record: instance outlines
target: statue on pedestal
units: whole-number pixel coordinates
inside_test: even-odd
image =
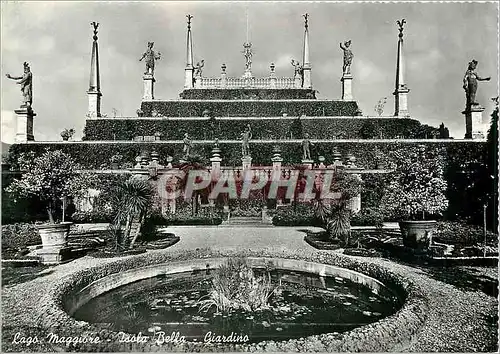
[[[252,62],[252,58],[253,52],[251,48],[252,44],[248,42],[243,44],[244,48],[244,51],[241,52],[244,54],[245,60],[245,71],[251,71]]]
[[[464,76],[463,81],[463,87],[466,93],[466,109],[470,109],[472,105],[473,106],[480,106],[476,101],[477,81],[489,81],[490,77],[483,78],[478,75],[475,71],[478,63],[479,62],[473,59],[468,65],[468,68]]]
[[[295,61],[293,58],[291,61],[291,64],[294,68],[294,77],[296,77],[298,76],[302,78],[303,74],[303,67],[301,66],[299,61]]]
[[[186,158],[190,156],[191,149],[192,145],[192,142],[187,133],[184,134],[183,145],[183,157]]]
[[[202,75],[202,69],[204,66],[204,60],[201,60],[201,62],[197,62],[197,64],[195,66],[195,76],[197,76],[201,77]]]
[[[251,129],[250,124],[248,124],[245,131],[241,134],[242,138],[242,156],[245,157],[250,156],[249,141],[252,137]]]
[[[153,75],[154,73],[155,64],[155,60],[159,60],[161,58],[161,54],[160,52],[156,53],[155,52],[152,48],[153,48],[154,42],[148,42],[148,48],[146,51],[139,60],[140,61],[144,60],[145,58],[146,66],[146,70],[145,74],[149,74]]]
[[[302,142],[303,156],[303,160],[311,160],[311,156],[310,149],[314,145],[310,142],[308,133],[304,133],[304,138]]]
[[[351,43],[351,39],[342,43],[341,41],[340,46],[344,53],[343,62],[343,74],[346,75],[350,74],[351,64],[352,64],[353,54],[350,48]]]
[[[28,63],[24,61],[24,71],[23,76],[16,77],[9,75],[11,74],[6,74],[6,77],[13,80],[20,80],[16,82],[21,85],[21,91],[23,95],[23,99],[22,103],[20,107],[25,108],[31,109],[32,103],[32,74]]]

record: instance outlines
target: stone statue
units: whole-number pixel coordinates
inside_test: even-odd
[[[463,81],[463,87],[466,93],[466,109],[468,109],[472,106],[476,106],[480,105],[476,101],[477,81],[489,81],[490,77],[483,78],[478,75],[475,71],[478,63],[479,62],[473,59],[468,65],[468,68],[464,76]]]
[[[351,67],[353,56],[353,54],[350,48],[351,43],[351,39],[342,43],[341,41],[340,46],[344,53],[343,62],[343,74],[350,74]]]
[[[303,156],[303,160],[311,160],[311,156],[310,149],[314,145],[310,142],[308,133],[304,133],[304,138],[302,142]]]
[[[197,62],[196,66],[195,67],[195,76],[200,76],[201,78],[202,74],[202,69],[204,66],[204,60],[201,60],[201,62]]]
[[[24,71],[23,76],[16,77],[9,75],[11,74],[6,74],[6,77],[13,80],[20,80],[16,83],[21,85],[21,91],[23,95],[23,100],[20,108],[26,108],[31,109],[32,103],[32,74],[28,63],[24,61]]]
[[[291,65],[294,66],[294,77],[300,76],[301,78],[303,75],[303,67],[301,66],[299,61],[295,61],[293,58],[291,61]]]
[[[245,69],[246,71],[250,71],[251,70],[252,62],[252,58],[253,52],[251,48],[252,43],[245,43],[243,44],[244,48],[244,51],[241,52],[244,54],[245,60]]]
[[[145,74],[149,74],[153,75],[154,73],[155,64],[155,60],[159,60],[161,58],[161,54],[160,52],[156,53],[155,52],[152,48],[153,48],[154,42],[148,42],[148,48],[146,51],[139,60],[140,61],[144,60],[145,58],[146,66],[146,70]]]
[[[183,156],[185,157],[189,157],[190,155],[192,144],[192,142],[187,133],[184,134],[183,145]]]
[[[245,131],[241,134],[242,138],[242,156],[245,157],[250,156],[249,141],[252,137],[251,129],[250,124],[248,124]]]

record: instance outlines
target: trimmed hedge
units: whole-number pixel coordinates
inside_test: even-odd
[[[276,117],[276,118],[259,120],[242,118],[226,119],[187,119],[183,120],[127,118],[113,119],[87,119],[83,140],[124,140],[129,141],[138,136],[153,136],[157,133],[161,133],[162,140],[180,140],[184,139],[184,133],[188,133],[191,138],[199,140],[212,140],[216,138],[223,140],[238,140],[248,124],[252,127],[253,139],[303,139],[304,133],[308,133],[311,139],[317,139],[398,138],[425,138],[426,131],[419,121],[411,119],[392,118],[309,118],[305,119]],[[376,129],[372,130],[366,128],[373,125]]]
[[[142,115],[146,117],[202,117],[204,111],[209,110],[215,117],[263,117],[282,116],[284,110],[290,116],[300,116],[304,114],[308,116],[355,116],[359,114],[359,108],[356,102],[352,101],[312,100],[303,100],[299,101],[289,100],[201,100],[189,100],[161,101],[146,101],[142,102],[141,107]]]
[[[316,99],[315,95],[316,91],[311,89],[251,89],[240,88],[236,89],[191,89],[185,90],[179,94],[181,99],[206,99],[204,100],[210,99],[214,100],[221,99],[229,100],[240,99],[276,99],[274,100],[283,99]]]
[[[325,165],[333,162],[333,152],[336,148],[342,155],[343,160],[349,152],[357,158],[356,165],[368,169],[372,169],[390,167],[387,154],[391,150],[418,145],[424,145],[438,149],[440,154],[445,154],[448,165],[454,168],[446,172],[448,180],[465,174],[457,167],[471,163],[483,163],[485,143],[469,141],[450,141],[437,140],[422,142],[418,141],[406,142],[402,141],[382,142],[370,141],[346,141],[316,142],[311,152],[314,160],[320,155],[326,158]],[[154,149],[159,155],[159,164],[166,164],[167,156],[173,156],[175,165],[182,156],[182,143],[172,142],[125,142],[63,142],[16,144],[12,145],[9,151],[8,162],[13,170],[17,169],[16,163],[18,155],[23,152],[34,151],[37,155],[41,155],[47,150],[60,150],[74,157],[83,167],[91,169],[108,168],[111,164],[110,160],[113,155],[119,154],[123,156],[123,162],[135,163],[135,158],[143,152],[150,152]],[[254,165],[272,166],[273,147],[277,144],[273,142],[250,142],[250,149]],[[241,166],[241,142],[235,142],[220,143],[222,162],[222,166]],[[301,163],[302,149],[300,141],[279,141],[282,150],[283,166],[288,166]],[[212,143],[199,143],[194,140],[192,151],[208,160],[211,155]]]

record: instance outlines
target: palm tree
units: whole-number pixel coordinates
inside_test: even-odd
[[[153,193],[150,185],[146,180],[142,180],[132,177],[117,187],[114,194],[114,204],[117,212],[114,221],[114,225],[121,225],[125,222],[124,234],[122,239],[124,243],[129,239],[132,226],[132,223],[136,220],[142,222],[147,211],[151,205]],[[135,234],[130,244],[130,248],[132,248],[139,234]]]

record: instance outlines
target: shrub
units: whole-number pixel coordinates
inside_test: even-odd
[[[34,224],[26,223],[18,223],[14,224],[2,225],[2,249],[12,248],[14,249],[25,248],[26,246],[33,245],[41,244],[41,239],[39,235],[38,231]]]
[[[357,214],[352,216],[351,221],[351,225],[356,226],[374,226],[378,228],[382,227],[384,219],[383,214],[378,208],[364,208]]]
[[[113,221],[113,214],[111,210],[101,210],[103,209],[97,210],[94,209],[89,211],[77,211],[71,215],[71,220],[76,223],[109,223]]]
[[[438,222],[436,232],[433,238],[435,241],[449,244],[453,244],[461,246],[473,246],[477,244],[483,245],[484,240],[483,229],[479,226],[467,224],[463,222],[456,222],[444,221],[442,222]],[[497,243],[497,236],[495,233],[488,231],[486,235],[487,241],[489,243],[493,243],[496,247]]]

